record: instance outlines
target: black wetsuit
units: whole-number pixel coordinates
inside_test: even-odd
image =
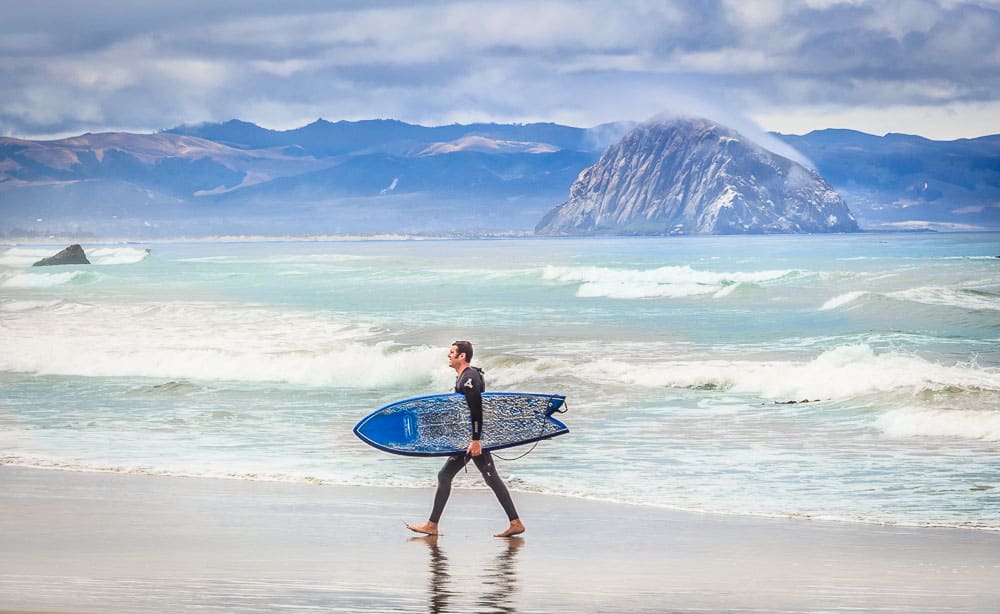
[[[438,487],[435,496],[433,509],[429,519],[434,522],[438,522],[450,495],[452,479],[471,459],[482,474],[485,481],[492,490],[511,521],[517,519],[518,515],[508,490],[496,470],[492,457],[488,451],[483,451],[481,455],[475,457],[464,454],[457,454],[450,456],[438,474]],[[459,375],[456,381],[455,392],[464,394],[471,415],[472,440],[481,440],[483,429],[482,393],[485,389],[482,373],[478,368],[469,366]]]

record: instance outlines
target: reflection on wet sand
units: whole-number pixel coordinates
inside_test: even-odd
[[[524,541],[521,537],[507,538],[507,547],[497,554],[489,565],[484,570],[485,575],[484,580],[485,590],[478,602],[481,607],[478,611],[489,612],[510,613],[517,612],[511,600],[517,589],[517,573],[516,556]]]
[[[449,602],[454,594],[449,588],[448,558],[438,544],[439,536],[435,535],[426,536],[409,538],[411,542],[422,542],[428,546],[430,554],[429,612],[435,614],[447,612]]]
[[[514,537],[505,540],[506,546],[488,564],[484,565],[480,574],[474,574],[482,581],[471,587],[478,595],[476,599],[476,611],[506,614],[516,612],[512,599],[518,588],[517,553],[524,543],[524,538]],[[410,537],[410,542],[421,542],[428,546],[430,556],[429,611],[434,614],[469,610],[458,606],[449,610],[449,605],[458,594],[450,585],[451,578],[446,554],[439,544],[439,536]]]

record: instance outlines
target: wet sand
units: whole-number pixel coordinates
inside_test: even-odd
[[[0,479],[0,611],[107,612],[265,612],[314,609],[350,612],[1000,612],[1000,533],[959,529],[907,528],[797,520],[705,515],[521,493],[514,496],[529,531],[520,539],[492,538],[507,522],[489,490],[455,490],[442,522],[440,538],[419,538],[405,529],[402,523],[424,520],[434,492],[424,489],[386,489],[38,470],[1,466]]]

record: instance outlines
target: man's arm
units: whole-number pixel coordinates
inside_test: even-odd
[[[483,428],[483,414],[482,391],[484,386],[479,372],[470,367],[464,377],[460,387],[470,411],[472,426],[472,440],[468,448],[468,453],[473,456],[479,456],[481,452],[481,440]]]
[[[472,425],[472,440],[476,441],[480,440],[482,435],[483,417],[482,397],[481,392],[476,386],[472,388],[464,390],[465,397],[470,410]]]

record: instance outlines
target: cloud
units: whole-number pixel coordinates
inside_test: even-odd
[[[415,4],[400,1],[340,2],[293,0],[281,3],[239,0],[150,2],[57,0],[43,3],[13,3],[0,26],[0,77],[7,86],[0,91],[0,131],[27,136],[116,129],[155,130],[183,123],[241,118],[275,128],[288,128],[319,117],[353,119],[388,117],[427,124],[461,121],[554,121],[584,126],[619,120],[642,120],[668,108],[690,114],[702,108],[755,120],[763,129],[783,129],[774,118],[796,117],[802,125],[822,128],[824,117],[868,113],[892,120],[887,108],[942,110],[939,126],[971,131],[954,136],[974,136],[998,130],[986,120],[971,127],[953,117],[958,104],[996,109],[1000,80],[1000,6],[996,0],[967,3],[948,0],[888,0],[876,3],[823,0],[599,1],[440,1]]]

